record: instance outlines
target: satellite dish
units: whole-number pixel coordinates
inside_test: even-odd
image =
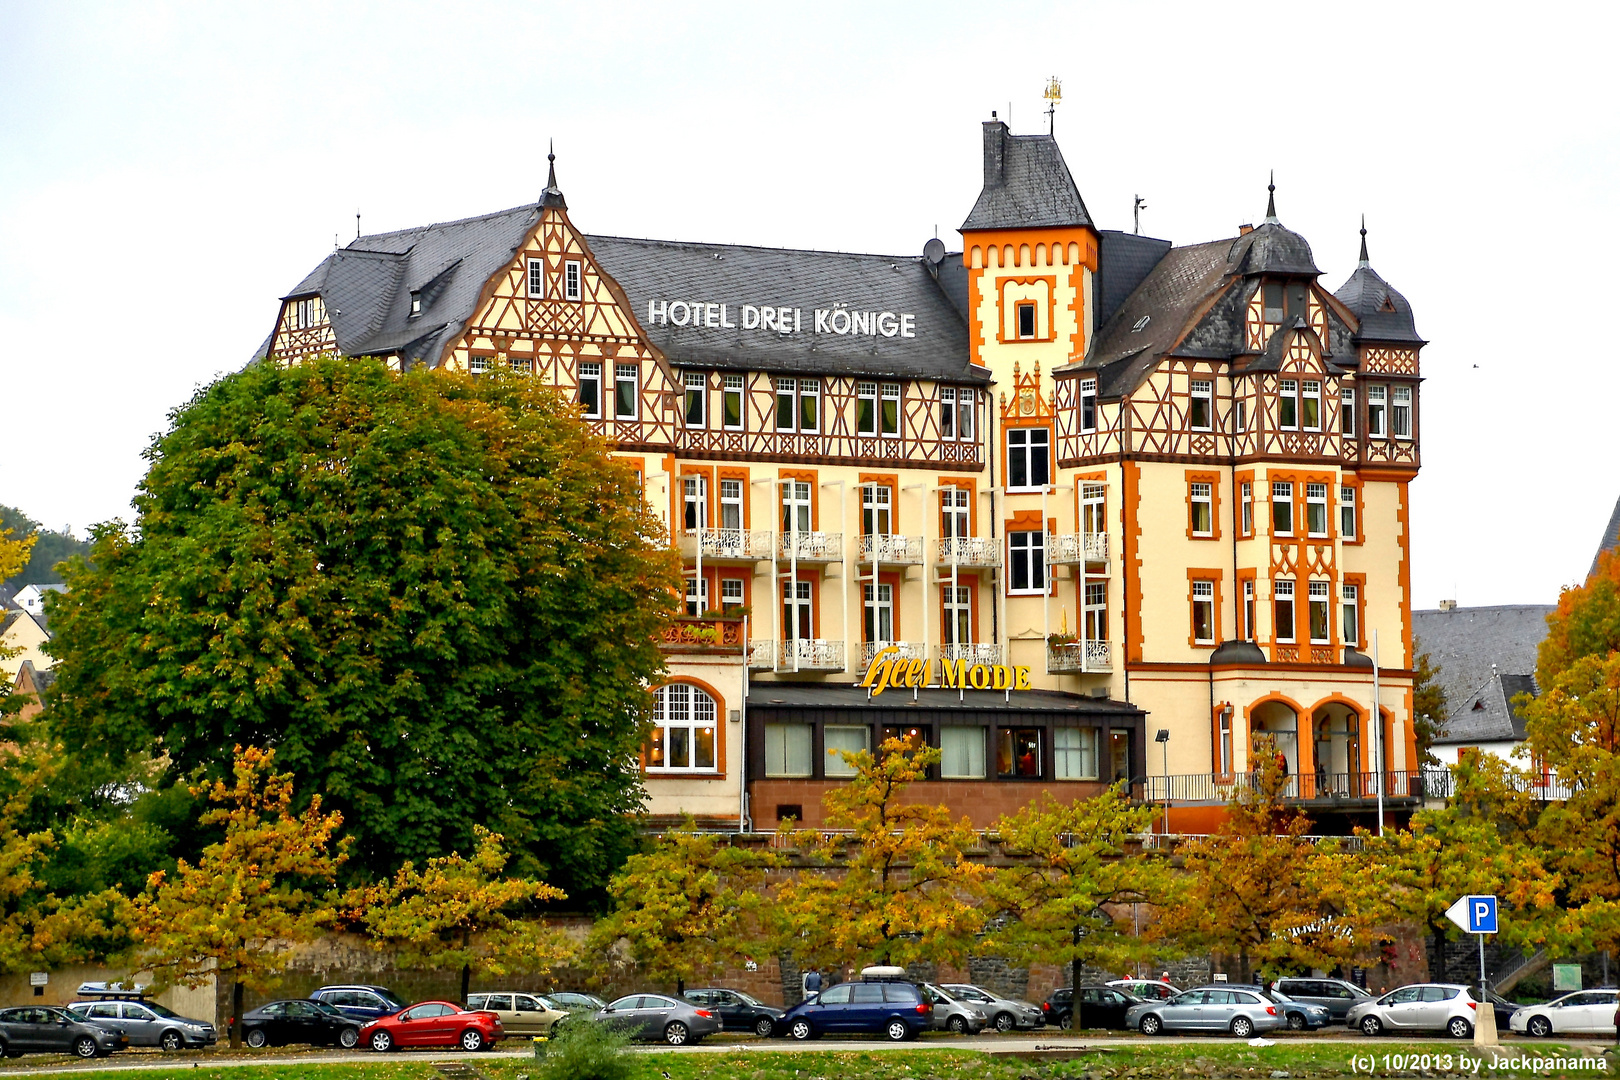
[[[946,249],[944,243],[936,237],[926,242],[923,251],[924,259],[933,267],[939,267],[943,262],[946,255]]]

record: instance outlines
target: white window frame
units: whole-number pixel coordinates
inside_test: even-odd
[[[1051,483],[1051,430],[1043,426],[1031,427],[1014,427],[1006,429],[1008,481],[1007,491],[1040,491]],[[1021,457],[1025,483],[1013,484],[1014,465]],[[1045,476],[1039,483],[1035,482],[1035,465],[1039,461]]]
[[[1250,537],[1254,536],[1253,489],[1253,481],[1245,481],[1240,484],[1240,492],[1241,536]]]
[[[1190,513],[1189,528],[1191,535],[1195,537],[1212,537],[1214,533],[1213,484],[1206,481],[1195,481],[1189,483],[1189,509]],[[1199,508],[1203,508],[1204,528],[1199,528]]]
[[[1272,535],[1281,536],[1294,536],[1296,531],[1294,518],[1293,483],[1289,481],[1272,481],[1271,486],[1271,497],[1272,509],[1270,517]],[[1278,529],[1277,507],[1280,501],[1287,509],[1287,529]]]
[[[614,420],[636,420],[639,416],[640,364],[614,364]],[[627,414],[619,411],[620,401],[620,387],[626,384],[631,388],[630,400],[632,409]]]
[[[1306,535],[1311,538],[1325,538],[1329,536],[1328,496],[1328,487],[1327,483],[1306,482]],[[1313,516],[1320,517],[1320,529],[1316,528]]]
[[[1093,378],[1080,379],[1079,391],[1080,425],[1079,431],[1083,434],[1095,433],[1097,429],[1097,380]]]
[[[706,612],[711,610],[708,577],[694,575],[685,578],[685,587],[684,610],[688,617],[700,617]]]
[[[1311,644],[1330,644],[1332,637],[1331,598],[1331,586],[1328,581],[1312,580],[1308,584],[1307,634]],[[1318,637],[1316,633],[1317,615],[1319,611],[1321,616],[1321,624],[1324,636]]]
[[[1351,541],[1359,539],[1356,501],[1357,489],[1353,486],[1341,485],[1339,489],[1340,511],[1340,535],[1342,540]]]
[[[1039,323],[1037,307],[1035,301],[1016,301],[1014,309],[1015,321],[1015,334],[1016,340],[1034,340],[1038,338]],[[1023,315],[1025,310],[1029,310],[1029,332],[1025,333]]]
[[[782,581],[782,593],[784,641],[815,639],[813,582],[809,579],[784,577]],[[798,632],[801,625],[809,625],[809,634]]]
[[[1248,429],[1248,403],[1246,398],[1234,398],[1234,434],[1244,434]]]
[[[745,581],[741,578],[721,578],[720,583],[720,593],[721,611],[727,611],[733,607],[739,607],[745,605]]]
[[[861,485],[862,499],[862,521],[863,535],[892,535],[895,530],[893,488],[886,484],[869,483]]]
[[[1299,431],[1299,409],[1298,380],[1282,378],[1279,382],[1277,418],[1279,431]],[[1291,406],[1292,417],[1291,421],[1285,419],[1285,406]]]
[[[592,419],[602,419],[604,405],[603,388],[603,366],[600,362],[590,361],[580,361],[578,369],[579,398],[585,417]],[[588,383],[594,387],[595,408],[591,409],[586,398],[585,389]]]
[[[971,518],[970,497],[968,488],[948,485],[940,488],[941,510],[941,539],[959,539],[971,536]]]
[[[545,299],[545,262],[543,258],[531,257],[526,260],[526,290],[528,298],[539,299]]]
[[[784,534],[802,534],[814,531],[814,509],[813,494],[810,482],[796,479],[786,479],[779,482],[781,514]]]
[[[1387,439],[1387,405],[1388,387],[1383,385],[1369,385],[1367,389],[1367,405],[1368,411],[1367,438]]]
[[[746,425],[746,397],[744,375],[728,374],[723,376],[721,424],[725,430],[743,430]],[[730,410],[729,405],[734,399],[736,403],[736,420],[734,424],[729,418]]]
[[[708,374],[699,372],[686,372],[683,376],[684,393],[683,398],[683,419],[687,429],[704,429],[707,425],[707,406]],[[691,418],[696,404],[696,419]]]
[[[564,300],[579,302],[582,298],[582,263],[578,260],[567,260],[564,264]]]
[[[807,778],[814,775],[814,726],[803,723],[768,723],[764,725],[765,745],[765,775],[769,778]],[[802,769],[796,767],[795,756],[802,760]],[[801,755],[794,755],[795,749],[803,751]]]
[[[903,419],[901,387],[900,383],[882,383],[880,387],[880,395],[878,415],[880,434],[882,438],[900,438]],[[892,401],[892,417],[889,408]]]
[[[1278,579],[1273,582],[1273,630],[1276,641],[1285,644],[1295,643],[1297,636],[1297,608],[1294,581],[1290,579]],[[1285,602],[1289,613],[1287,636],[1283,636],[1280,613]]]
[[[468,355],[468,371],[473,374],[483,374],[492,370],[494,358],[486,355]]]
[[[868,642],[895,642],[893,588],[892,583],[882,582],[863,584],[863,631]]]
[[[1323,431],[1322,416],[1322,383],[1316,380],[1303,380],[1301,384],[1300,407],[1300,426],[1303,431],[1318,432]],[[1314,419],[1310,414],[1314,405]]]
[[[1345,437],[1355,437],[1357,428],[1355,403],[1356,391],[1350,387],[1340,387],[1340,433]]]
[[[1087,581],[1084,588],[1081,627],[1084,641],[1108,641],[1107,608],[1107,595],[1108,585],[1106,581]]]
[[[1192,585],[1192,623],[1194,642],[1200,645],[1215,643],[1217,631],[1215,625],[1215,586],[1212,580],[1193,580]],[[1200,614],[1201,608],[1204,616],[1204,626],[1207,632],[1200,637],[1199,630]]]
[[[945,645],[960,645],[973,643],[972,587],[965,585],[952,586],[947,584],[942,589],[942,601],[943,619],[941,633],[941,643]]]
[[[707,477],[701,474],[687,474],[682,477],[683,505],[683,531],[691,534],[708,528],[708,500]]]
[[[1348,647],[1356,647],[1360,641],[1360,593],[1359,584],[1341,584],[1341,623],[1342,643]]]
[[[1008,532],[1008,566],[1007,583],[1008,595],[1043,595],[1048,589],[1047,569],[1045,562],[1045,530],[1013,530]],[[1026,581],[1020,586],[1016,581],[1021,554],[1023,558]]]
[[[957,388],[957,440],[962,441],[972,441],[975,437],[976,391],[970,388]]]
[[[746,519],[743,490],[743,481],[735,478],[721,478],[720,483],[720,507],[721,511],[720,528],[728,530],[738,531],[742,530]]]
[[[956,437],[956,387],[943,386],[939,388],[940,405],[939,418],[940,436],[942,440],[955,441]]]
[[[1390,430],[1394,439],[1410,442],[1413,436],[1413,426],[1412,422],[1414,394],[1411,386],[1398,386],[1391,388],[1390,413]]]
[[[718,771],[718,745],[721,734],[717,721],[719,704],[702,688],[685,683],[669,683],[655,691],[654,729],[663,733],[665,763],[660,766],[648,766],[648,773],[713,773]],[[673,730],[688,731],[689,764],[670,764],[672,741],[669,733]],[[698,764],[698,733],[706,727],[709,731],[711,760],[708,764]]]
[[[1241,639],[1250,642],[1254,641],[1257,635],[1255,621],[1255,583],[1252,578],[1244,580],[1243,587],[1243,618],[1244,624]]]
[[[1202,432],[1214,431],[1214,393],[1212,380],[1192,379],[1190,384],[1188,420],[1190,430]],[[1198,406],[1201,402],[1203,409],[1203,424],[1197,422]]]
[[[1053,730],[1054,756],[1054,778],[1058,780],[1099,780],[1097,748],[1099,729],[1088,727],[1058,727]]]
[[[1217,734],[1218,774],[1225,776],[1232,775],[1234,765],[1233,714],[1229,707],[1219,711],[1217,723]]]
[[[857,383],[856,422],[856,435],[862,437],[876,437],[878,428],[878,384],[874,381],[862,381]]]

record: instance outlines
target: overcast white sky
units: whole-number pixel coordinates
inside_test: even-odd
[[[0,451],[0,499],[57,528],[125,516],[150,438],[197,385],[240,366],[268,332],[280,297],[354,228],[357,207],[369,233],[532,203],[543,186],[547,138],[556,137],[559,179],[576,222],[589,232],[913,254],[938,230],[951,246],[980,186],[980,121],[997,108],[1019,133],[1040,130],[1044,78],[1064,80],[1056,131],[1092,215],[1102,227],[1129,228],[1132,194],[1146,196],[1143,231],[1184,244],[1225,236],[1263,215],[1267,169],[1276,168],[1280,219],[1310,239],[1330,290],[1354,269],[1359,213],[1367,213],[1373,265],[1412,301],[1424,336],[1423,471],[1413,490],[1414,604],[1552,602],[1561,586],[1582,579],[1620,489],[1615,442],[1620,376],[1614,330],[1620,107],[1612,50],[1619,17],[1613,4],[969,4],[251,3],[0,3],[0,380],[10,432]]]

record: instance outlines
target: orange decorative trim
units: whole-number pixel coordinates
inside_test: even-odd
[[[1221,539],[1220,514],[1221,499],[1220,494],[1220,474],[1216,472],[1205,472],[1194,470],[1185,470],[1186,535],[1189,540],[1204,541]],[[1210,522],[1211,532],[1207,534],[1195,533],[1192,526],[1192,494],[1191,487],[1194,482],[1210,484],[1211,493]]]
[[[720,481],[729,480],[740,480],[742,485],[742,526],[745,531],[752,528],[752,506],[750,473],[747,468],[732,468],[722,467],[717,469],[714,498],[714,519],[717,523],[722,520],[719,515],[721,511]]]
[[[773,484],[773,493],[774,511],[773,522],[780,524],[782,503],[782,489],[781,480],[795,480],[809,483],[811,490],[811,531],[821,531],[819,515],[820,503],[818,471],[812,470],[778,469],[777,476],[777,483]]]
[[[1037,275],[1021,277],[1004,277],[997,279],[998,293],[997,307],[998,315],[998,344],[1010,344],[1049,342],[1055,340],[1055,320],[1057,281],[1056,275]],[[1009,285],[1031,285],[1046,284],[1046,333],[1027,338],[1007,334],[1007,307],[1006,290]],[[1020,298],[1013,301],[1013,315],[1016,323],[1016,308],[1025,303],[1039,305],[1038,298]],[[1036,331],[1041,329],[1037,324]]]
[[[904,532],[899,523],[900,482],[898,474],[858,473],[856,490],[859,495],[857,509],[860,519],[860,535],[865,535],[865,486],[870,485],[889,488],[890,493],[890,520],[892,533],[899,534]]]
[[[1140,468],[1135,461],[1124,461],[1122,465],[1122,538],[1123,546],[1122,567],[1125,573],[1124,594],[1130,599],[1125,624],[1126,663],[1142,661],[1145,651],[1142,611],[1144,600],[1142,579],[1140,501]]]
[[[1221,568],[1188,568],[1186,572],[1188,581],[1189,645],[1195,648],[1212,649],[1218,645],[1223,625],[1222,608],[1224,573]],[[1196,637],[1196,620],[1194,614],[1193,584],[1197,581],[1213,582],[1212,611],[1212,641],[1199,642]]]
[[[951,477],[941,479],[938,484],[938,489],[953,488],[963,489],[968,492],[969,526],[969,536],[977,536],[979,531],[979,516],[976,479],[969,477]],[[943,504],[936,499],[935,509],[941,516],[941,526],[943,526]],[[940,534],[943,535],[943,527]]]
[[[1409,487],[1407,482],[1403,481],[1397,485],[1397,538],[1400,554],[1399,579],[1403,650],[1403,665],[1415,665],[1415,658],[1413,653],[1409,542],[1410,538]]]
[[[715,735],[716,743],[716,772],[677,771],[649,773],[646,763],[646,743],[641,752],[642,774],[649,779],[676,779],[689,777],[710,780],[725,780],[727,765],[726,740],[729,718],[724,696],[717,688],[702,679],[683,675],[671,678],[651,689],[655,691],[667,685],[682,684],[690,685],[703,689],[716,703]]]

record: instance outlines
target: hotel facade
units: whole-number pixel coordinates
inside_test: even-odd
[[[1250,777],[1256,740],[1269,735],[1289,772],[1288,793],[1330,833],[1412,809],[1422,796],[1413,737],[1408,489],[1419,468],[1419,339],[1408,302],[1370,268],[1363,229],[1360,266],[1334,293],[1323,286],[1309,244],[1275,214],[1227,239],[1185,246],[1096,226],[1051,135],[1015,135],[995,118],[983,125],[984,186],[953,247],[932,239],[917,256],[887,256],[593,236],[573,223],[553,172],[539,202],[487,216],[356,238],[287,294],[259,357],[286,364],[324,352],[476,374],[510,368],[556,386],[633,466],[685,563],[684,614],[665,636],[669,680],[657,689],[657,722],[644,757],[650,814],[659,821],[690,813],[709,828],[769,829],[786,816],[818,824],[823,793],[850,773],[837,751],[868,748],[897,733],[940,747],[941,759],[916,796],[946,803],[981,827],[1047,791],[1073,799],[1126,780],[1137,797],[1166,805],[1171,831],[1208,832],[1228,795]]]

